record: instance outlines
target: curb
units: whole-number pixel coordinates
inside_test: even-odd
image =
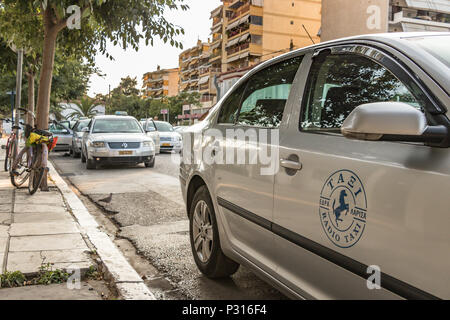
[[[149,290],[142,279],[125,258],[109,237],[103,232],[99,230],[99,225],[78,197],[61,177],[56,170],[50,160],[47,165],[50,169],[50,175],[55,184],[62,194],[73,215],[76,219],[80,227],[81,231],[89,240],[96,250],[100,258],[108,273],[111,277],[118,292],[124,300],[156,300],[155,296]]]

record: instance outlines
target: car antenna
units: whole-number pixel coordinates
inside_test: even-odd
[[[304,24],[302,24],[302,26],[310,39],[311,40],[314,45],[315,43],[310,34],[306,28]]]

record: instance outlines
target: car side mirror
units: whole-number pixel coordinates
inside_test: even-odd
[[[89,132],[89,128],[87,127],[84,128],[80,131],[84,133],[85,132]]]
[[[341,128],[342,134],[347,138],[352,139],[374,141],[398,141],[421,142],[437,143],[448,138],[448,129],[444,126],[428,126],[425,114],[408,104],[399,102],[381,102],[360,105],[354,109],[344,122]]]

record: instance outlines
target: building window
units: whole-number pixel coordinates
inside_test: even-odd
[[[259,16],[250,16],[250,23],[254,25],[263,25],[263,17]]]
[[[252,34],[251,37],[251,43],[261,45],[262,43],[262,36],[260,35],[256,35]]]

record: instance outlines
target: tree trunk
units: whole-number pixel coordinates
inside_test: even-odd
[[[56,41],[59,30],[57,25],[55,25],[52,19],[53,12],[51,8],[48,7],[44,12],[43,20],[44,24],[44,43],[42,57],[42,64],[38,91],[37,110],[37,128],[45,130],[48,129],[50,102],[51,89],[54,64],[56,47]],[[41,185],[41,191],[48,191],[47,174],[46,173]]]
[[[38,129],[48,129],[48,125],[50,104],[50,100],[52,80],[56,46],[56,41],[58,32],[58,28],[53,23],[51,17],[51,9],[47,8],[44,14],[44,43],[42,57],[42,64],[39,84],[37,106],[37,125]]]
[[[35,89],[34,85],[35,75],[31,70],[27,75],[28,79],[28,111],[33,112],[34,114],[35,104]],[[27,118],[27,122],[29,125],[34,126],[34,119],[32,115],[28,114]]]

